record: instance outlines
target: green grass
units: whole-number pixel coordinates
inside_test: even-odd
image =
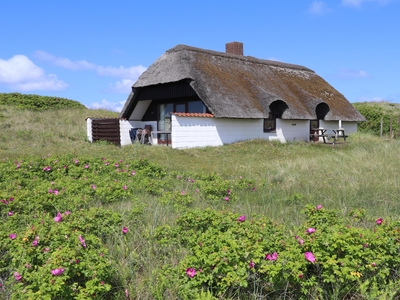
[[[272,218],[297,223],[296,218],[299,209],[307,203],[319,203],[341,211],[345,214],[349,209],[361,206],[366,208],[372,216],[381,214],[396,216],[399,212],[400,181],[397,174],[400,168],[399,139],[383,139],[367,134],[356,134],[351,136],[345,144],[330,145],[301,143],[293,143],[283,144],[259,140],[242,142],[220,147],[211,147],[180,150],[175,150],[170,147],[134,145],[119,148],[104,142],[90,144],[86,139],[86,117],[114,117],[118,114],[108,111],[81,109],[70,109],[39,112],[19,110],[3,105],[0,109],[0,158],[20,159],[31,156],[60,155],[71,154],[91,157],[128,160],[139,158],[146,158],[178,174],[207,174],[216,173],[228,180],[238,180],[240,176],[256,181],[257,193],[249,193],[238,205],[238,209],[244,208],[249,213],[263,211]]]
[[[400,212],[400,180],[398,174],[400,167],[400,141],[396,139],[384,139],[368,134],[354,134],[349,137],[348,142],[335,145],[300,143],[283,144],[259,140],[242,142],[220,147],[211,147],[180,150],[175,150],[170,147],[133,145],[120,148],[104,142],[89,144],[86,139],[86,117],[117,117],[116,113],[98,110],[78,109],[66,109],[43,111],[22,110],[8,106],[0,106],[0,159],[22,160],[49,155],[56,157],[71,154],[79,157],[102,158],[129,161],[135,159],[146,158],[166,168],[168,172],[184,177],[197,177],[201,174],[217,173],[224,179],[234,182],[242,178],[253,181],[255,189],[253,192],[243,191],[239,193],[238,200],[227,206],[221,201],[217,202],[197,200],[193,203],[193,208],[225,210],[237,211],[248,216],[262,214],[290,228],[301,224],[304,217],[301,213],[306,204],[321,204],[326,208],[338,210],[345,217],[351,209],[366,208],[367,219],[373,220],[381,216],[397,218]],[[160,204],[157,197],[143,194],[137,196],[145,206],[143,220],[139,225],[129,218],[132,202],[124,202],[109,204],[107,208],[121,213],[129,226],[134,229],[133,240],[126,244],[116,240],[111,241],[110,253],[120,265],[118,277],[130,279],[129,285],[136,288],[141,299],[151,299],[147,286],[151,282],[152,272],[167,262],[159,260],[155,246],[147,237],[160,225],[173,224],[180,213],[176,209]],[[127,256],[121,247],[132,247],[139,256],[135,257]],[[174,188],[178,191],[187,189],[187,183],[179,181]],[[139,272],[133,272],[131,266],[133,261],[142,266]],[[180,257],[178,249],[176,255],[171,255],[171,261]]]

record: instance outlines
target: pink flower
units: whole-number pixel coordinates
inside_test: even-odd
[[[20,164],[17,164],[16,168],[18,168],[16,169],[20,168]]]
[[[127,186],[125,184],[123,187],[124,190],[127,190]]]
[[[128,228],[124,226],[122,229],[122,233],[124,234],[128,233]]]
[[[52,194],[50,193],[53,193],[53,191],[54,190],[50,189],[49,188],[48,193]]]
[[[75,161],[75,164],[78,164],[79,162],[79,160],[77,158]]]
[[[199,190],[197,189],[194,191],[197,193],[199,193]]]
[[[8,213],[8,216],[12,216],[13,214],[12,210],[11,212],[10,210]]]
[[[63,268],[57,268],[53,270],[51,270],[51,272],[53,276],[57,276],[62,275],[65,269]]]
[[[94,189],[96,189],[96,185],[92,184],[91,187]]]
[[[43,250],[43,252],[49,252],[51,250],[47,247],[46,246]]]
[[[189,278],[193,278],[196,274],[196,270],[193,268],[187,268],[186,271],[186,273]]]
[[[185,195],[185,191],[183,189],[181,192],[182,195]]]
[[[315,262],[315,258],[312,252],[305,252],[304,255],[306,260],[313,263]]]
[[[278,256],[279,255],[275,252],[271,255],[272,254],[268,253],[265,258],[267,260],[273,261],[277,260]]]
[[[304,240],[303,239],[299,239],[298,242],[301,246],[302,245],[304,244]]]
[[[32,244],[35,248],[38,244],[38,239],[35,239],[32,243]],[[36,238],[38,238],[37,236]]]
[[[249,266],[249,268],[254,268],[255,264],[253,261],[250,261]]]
[[[320,204],[316,206],[316,210],[318,210],[322,209],[322,205]]]
[[[11,239],[15,239],[17,235],[14,233],[10,234],[9,235],[10,240]]]
[[[228,189],[227,192],[228,195],[232,194],[231,193],[230,189]]]
[[[58,190],[54,190],[54,194],[57,195],[59,194],[59,191]]]
[[[298,276],[301,280],[303,278],[303,274],[299,274]]]
[[[375,267],[376,265],[376,263],[374,262],[370,264],[372,265],[370,266]]]
[[[62,220],[62,216],[61,213],[58,213],[56,217],[54,219],[55,222],[60,222]]]
[[[132,176],[136,175],[136,172],[135,171],[132,171],[131,175],[134,175]]]
[[[118,167],[119,167],[119,164],[117,163],[113,166]]]
[[[64,214],[66,215],[70,215],[72,213],[69,211],[65,211]]]
[[[87,163],[84,168],[87,169],[89,168],[89,165]]]
[[[225,201],[229,201],[231,199],[229,197],[225,197],[224,199]]]
[[[125,289],[125,292],[126,298],[129,298],[129,293],[128,289]]]
[[[383,220],[381,219],[383,218],[380,218],[376,220],[376,224],[379,225],[381,225]]]
[[[243,215],[239,217],[238,220],[240,222],[244,222],[246,220],[246,216],[244,215]]]
[[[104,285],[104,281],[101,281],[101,285]]]
[[[79,237],[79,240],[81,244],[84,248],[86,248],[86,244],[84,239],[83,238],[81,234]]]
[[[18,272],[14,272],[14,277],[16,281],[20,281],[22,278],[22,277]]]
[[[311,234],[315,232],[317,230],[314,228],[308,228],[307,231],[308,234]]]

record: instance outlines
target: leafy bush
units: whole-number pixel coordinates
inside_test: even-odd
[[[320,206],[307,206],[305,213],[307,217],[306,222],[299,228],[296,235],[288,235],[286,230],[261,216],[257,216],[250,219],[235,213],[211,211],[190,211],[180,217],[174,227],[159,227],[154,237],[162,247],[166,248],[165,255],[169,255],[168,248],[184,247],[183,258],[174,265],[166,265],[158,273],[156,279],[158,284],[153,290],[154,298],[161,299],[174,290],[184,299],[191,299],[206,293],[218,298],[231,298],[266,297],[273,299],[287,298],[292,299],[337,299],[370,297],[374,298],[399,296],[400,240],[398,233],[400,229],[400,223],[378,219],[372,229],[344,225],[345,221],[339,218],[336,212],[325,209]]]
[[[26,226],[22,226],[18,213],[8,216],[7,220],[0,226],[0,251],[2,258],[0,268],[1,278],[8,278],[5,289],[11,288],[13,299],[85,299],[90,298],[101,299],[112,295],[111,289],[115,284],[115,271],[101,237],[107,234],[115,234],[121,226],[121,221],[118,215],[99,209],[89,209],[91,210],[68,211],[54,215],[46,213],[37,216],[33,216],[29,219],[25,217]]]
[[[375,135],[380,135],[381,129],[381,122],[383,119],[382,135],[390,135],[390,120],[392,116],[392,130],[394,135],[398,136],[400,128],[399,125],[399,120],[400,110],[393,107],[393,109],[387,109],[391,107],[389,103],[377,103],[365,102],[363,103],[353,103],[354,107],[368,120],[366,122],[362,122],[358,124],[358,129],[360,132],[371,133]]]

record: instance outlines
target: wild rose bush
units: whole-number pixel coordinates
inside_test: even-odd
[[[166,265],[156,276],[157,284],[153,292],[155,298],[161,299],[174,290],[184,299],[190,299],[205,292],[219,298],[241,298],[264,297],[268,294],[268,299],[302,299],[391,298],[400,296],[399,276],[400,258],[400,222],[378,219],[373,228],[353,227],[345,224],[345,220],[340,219],[336,213],[318,206],[307,206],[305,212],[307,219],[294,235],[288,235],[286,230],[261,216],[253,217],[249,219],[242,215],[227,212],[203,211],[191,211],[180,217],[175,227],[160,227],[154,237],[165,250],[164,256],[170,255],[169,249],[181,247],[182,259],[174,265]]]
[[[115,271],[100,235],[115,233],[121,226],[121,218],[116,214],[100,209],[89,209],[91,210],[67,211],[53,215],[46,213],[30,217],[30,219],[24,218],[25,224],[21,222],[19,214],[12,214],[0,227],[0,249],[1,257],[0,270],[1,278],[9,278],[4,288],[12,292],[13,298],[17,299],[74,299],[103,298],[107,295],[111,296],[110,290],[116,283],[114,276]],[[105,221],[106,227],[101,226]]]

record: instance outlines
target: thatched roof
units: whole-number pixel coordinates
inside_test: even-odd
[[[281,118],[286,119],[316,119],[316,106],[321,103],[326,103],[330,110],[324,120],[364,121],[365,119],[349,102],[346,98],[312,70],[302,66],[238,55],[201,49],[182,45],[179,45],[167,51],[144,72],[133,86],[133,90],[126,103],[120,117],[125,118],[129,117],[136,104],[134,103],[135,95],[143,87],[186,80],[190,80],[190,85],[212,114],[217,118],[268,118],[269,105],[276,100],[283,100],[288,106]]]

